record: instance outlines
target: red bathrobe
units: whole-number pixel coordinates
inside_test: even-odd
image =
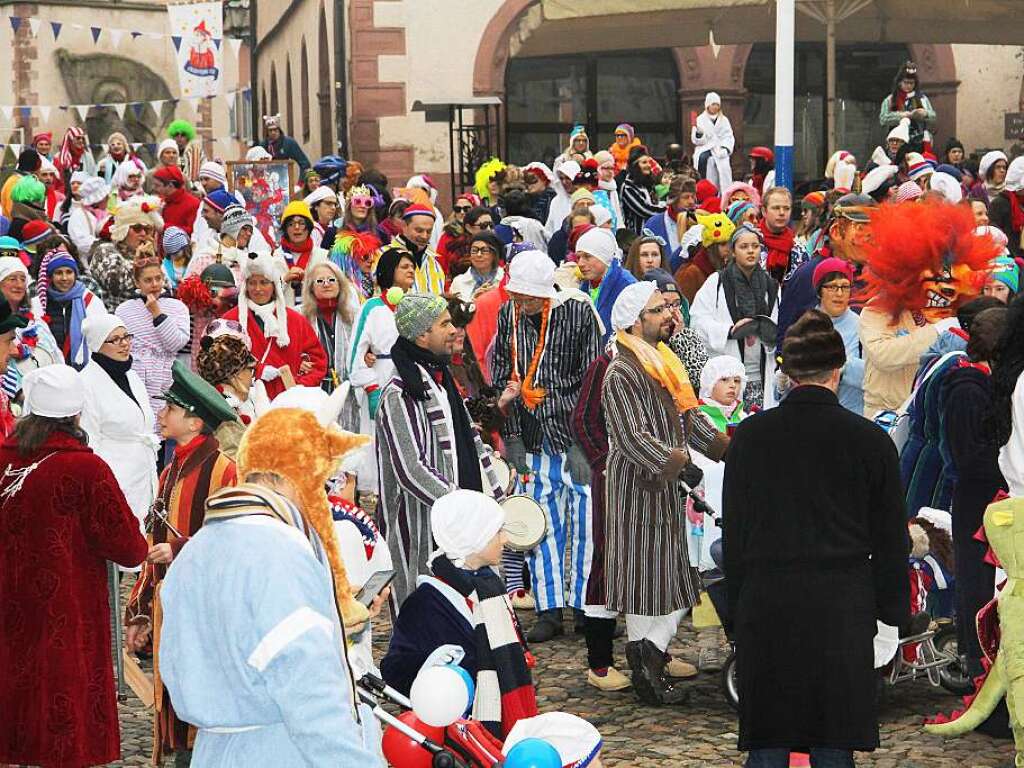
[[[327,372],[327,359],[316,332],[303,315],[293,309],[286,309],[289,344],[283,348],[265,337],[253,311],[248,314],[247,332],[252,342],[252,352],[258,363],[255,375],[257,379],[261,377],[265,364],[280,368],[286,366],[290,368],[296,384],[318,388]],[[265,383],[267,394],[271,401],[286,388],[282,379],[278,378]],[[224,315],[224,319],[239,321],[239,310],[237,305]],[[299,375],[299,366],[307,358],[313,365],[312,369],[304,375]]]
[[[67,434],[56,432],[32,455],[20,457],[11,438],[0,445],[0,476],[5,467],[22,468],[46,458],[27,477],[19,491],[0,502],[0,714],[0,764],[27,764],[58,768],[105,764],[120,758],[120,739],[111,656],[110,613],[106,559],[128,566],[138,565],[147,555],[147,544],[109,466],[89,449]],[[12,477],[0,477],[0,492],[11,488]]]

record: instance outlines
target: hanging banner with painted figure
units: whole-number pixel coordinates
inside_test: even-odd
[[[220,94],[223,69],[222,65],[223,11],[221,2],[199,2],[195,3],[172,3],[167,6],[172,41],[176,51],[176,58],[182,98],[215,96]]]

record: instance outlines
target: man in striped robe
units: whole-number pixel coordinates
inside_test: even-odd
[[[546,511],[549,522],[546,538],[527,555],[539,620],[529,634],[529,642],[543,642],[563,633],[561,609],[568,604],[582,612],[593,553],[590,472],[583,452],[574,442],[571,420],[587,368],[600,353],[601,329],[591,302],[555,290],[553,264],[545,253],[525,250],[513,259],[506,289],[512,299],[501,308],[498,319],[492,365],[492,384],[501,391],[511,382],[520,382],[520,397],[510,405],[502,433],[509,461],[528,478],[522,491],[536,500]],[[568,584],[566,591],[566,544],[570,546]]]
[[[625,614],[628,639],[626,654],[636,695],[646,704],[672,704],[685,702],[688,692],[666,680],[667,647],[675,635],[684,610],[697,603],[700,587],[697,573],[689,562],[684,528],[685,502],[678,476],[690,462],[683,419],[698,403],[682,363],[666,345],[675,325],[665,299],[654,282],[641,282],[624,288],[612,310],[616,355],[607,370],[601,392],[609,439],[606,475],[606,606]]]

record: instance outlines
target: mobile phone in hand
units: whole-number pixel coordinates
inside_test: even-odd
[[[392,582],[396,574],[395,570],[383,570],[372,573],[363,586],[356,595],[356,600],[368,608],[380,593]]]

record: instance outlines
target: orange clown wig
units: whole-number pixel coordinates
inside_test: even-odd
[[[895,319],[905,310],[922,313],[930,320],[953,316],[961,304],[977,296],[983,287],[993,259],[999,255],[1001,249],[992,239],[974,234],[975,222],[969,207],[931,200],[923,203],[886,204],[871,211],[870,236],[865,250],[866,264],[862,277],[864,284],[856,299],[859,305],[870,303],[872,308]]]

